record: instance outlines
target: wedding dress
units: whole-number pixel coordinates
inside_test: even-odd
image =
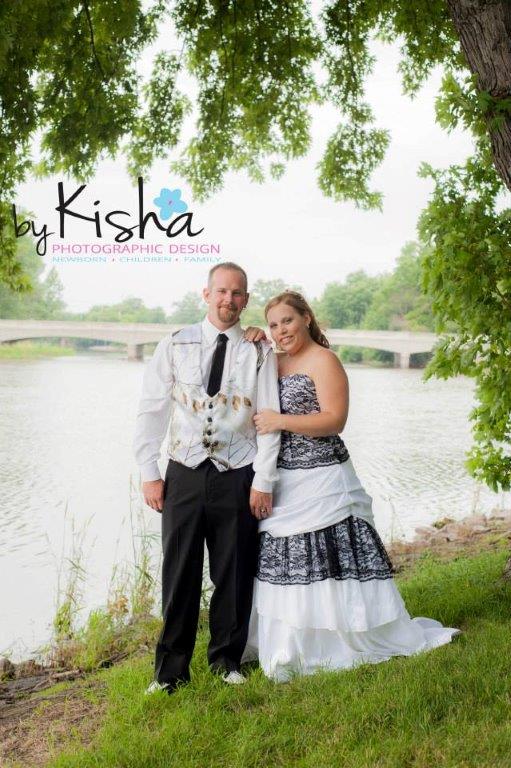
[[[294,674],[310,674],[321,669],[350,668],[362,663],[376,663],[398,655],[410,655],[448,643],[459,630],[445,627],[435,620],[420,617],[411,619],[393,579],[392,565],[374,525],[370,497],[362,487],[342,439],[338,436],[313,438],[283,431],[278,463],[280,479],[275,489],[273,515],[260,522],[259,558],[245,660],[258,656],[260,664],[266,675],[278,681],[284,681]],[[301,415],[320,411],[313,380],[305,374],[290,374],[279,379],[282,412]]]

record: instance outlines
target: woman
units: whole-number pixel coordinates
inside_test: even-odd
[[[259,435],[280,430],[283,437],[278,461],[279,481],[275,490],[273,512],[260,521],[260,550],[246,658],[257,653],[265,675],[282,682],[294,674],[310,674],[320,669],[350,668],[360,663],[384,661],[395,655],[408,655],[447,643],[459,630],[444,627],[437,621],[421,618],[411,619],[392,578],[392,566],[374,525],[370,498],[361,485],[340,435],[347,420],[349,392],[346,373],[321,331],[309,305],[299,293],[287,291],[270,300],[265,311],[272,338],[283,352],[278,356],[281,414],[265,409],[254,417]]]

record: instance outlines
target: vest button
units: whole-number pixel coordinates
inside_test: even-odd
[[[210,408],[208,409],[212,409],[214,407],[212,402],[210,402],[208,407]]]
[[[211,418],[213,417],[207,417],[207,421],[211,423],[213,419]]]
[[[204,441],[203,439],[203,443],[204,447],[208,447],[210,444],[210,442],[209,441],[205,439]]]
[[[209,436],[213,433],[212,432],[211,430],[207,430],[206,434]]]

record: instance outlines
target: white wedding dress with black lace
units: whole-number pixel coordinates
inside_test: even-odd
[[[350,668],[362,663],[376,663],[397,655],[410,655],[448,643],[459,630],[445,627],[435,620],[423,618],[411,619],[393,579],[391,563],[373,522],[371,499],[361,485],[342,439],[338,436],[313,438],[283,431],[278,463],[279,479],[274,495],[274,508],[271,516],[260,522],[259,556],[245,661],[257,656],[265,675],[282,682],[297,674],[310,674],[320,669]],[[301,414],[320,411],[313,380],[305,374],[293,374],[279,378],[282,413]]]

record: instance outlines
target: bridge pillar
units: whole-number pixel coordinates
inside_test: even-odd
[[[128,360],[132,360],[136,361],[143,360],[143,350],[144,344],[128,344],[127,346]]]
[[[397,368],[405,369],[410,367],[410,361],[411,353],[394,353],[394,367],[399,367]]]

